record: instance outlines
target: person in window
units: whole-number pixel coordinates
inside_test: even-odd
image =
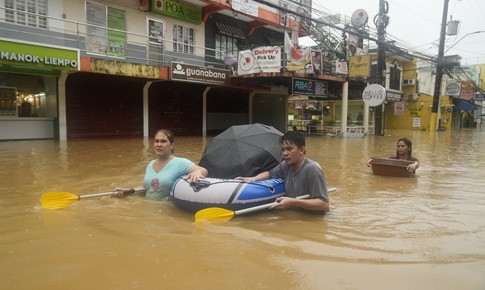
[[[277,178],[282,178],[285,182],[286,196],[280,197],[276,199],[276,204],[269,209],[286,209],[294,207],[299,208],[314,213],[327,213],[329,210],[329,197],[325,177],[321,166],[315,161],[306,158],[305,137],[301,132],[295,131],[289,131],[281,137],[280,142],[283,159],[281,163],[269,171],[265,171],[253,177],[237,177],[236,179],[242,180],[247,182]],[[309,199],[297,199],[296,197],[307,194],[311,195]]]
[[[359,111],[357,118],[356,116],[357,125],[363,125],[363,114],[360,112]]]
[[[143,185],[133,189],[141,192],[145,191],[145,196],[149,198],[158,199],[169,199],[171,189],[173,184],[179,177],[184,176],[185,179],[190,182],[205,178],[208,174],[208,169],[197,165],[185,158],[173,156],[174,142],[174,135],[170,130],[162,129],[157,132],[154,139],[154,151],[157,158],[153,160],[147,165]],[[123,189],[117,187],[115,197],[119,197],[123,196]]]
[[[413,163],[412,163],[407,166],[407,170],[410,172],[414,173],[419,167],[420,163],[418,159],[412,156],[412,142],[410,139],[406,138],[400,138],[397,142],[397,149],[396,154],[397,155],[388,157],[388,159],[393,159],[404,160],[413,161]],[[367,161],[367,166],[370,167],[372,159],[371,159]]]

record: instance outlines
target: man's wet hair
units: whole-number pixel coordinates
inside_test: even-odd
[[[298,131],[287,131],[280,139],[280,144],[282,144],[285,142],[287,142],[291,144],[295,144],[298,148],[299,147],[305,146],[305,139],[304,134]]]

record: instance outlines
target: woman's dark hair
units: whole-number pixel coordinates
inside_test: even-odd
[[[405,143],[408,148],[408,154],[407,159],[410,160],[411,160],[412,154],[412,141],[410,139],[406,138],[401,138],[396,142],[399,143],[401,141]],[[399,154],[397,150],[396,153],[396,159],[399,159]]]
[[[280,144],[282,144],[286,141],[290,143],[294,144],[298,147],[306,146],[305,145],[305,138],[303,134],[301,132],[297,131],[287,131],[280,139]]]

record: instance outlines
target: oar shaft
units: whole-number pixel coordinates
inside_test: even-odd
[[[78,195],[79,197],[79,199],[85,198],[96,197],[103,196],[107,196],[116,194],[116,191],[111,191],[113,192],[98,193],[94,194]],[[127,190],[123,190],[124,195],[125,194],[134,193],[137,191],[133,188]]]
[[[271,202],[273,203],[265,204],[261,205],[245,209],[235,211],[234,214],[237,215],[243,214],[260,210],[269,208],[270,207],[273,205],[277,204],[279,202]],[[310,195],[305,195],[301,196],[298,196],[297,199],[304,199],[310,197]]]
[[[274,203],[265,204],[249,208],[238,210],[233,213],[236,215],[238,215],[252,212],[264,209],[266,209],[272,206],[273,205],[277,204],[277,202],[272,202]],[[308,195],[304,195],[296,197],[298,199],[305,199],[310,197],[309,193]],[[332,188],[328,189],[328,192],[332,192],[336,191],[336,188]]]

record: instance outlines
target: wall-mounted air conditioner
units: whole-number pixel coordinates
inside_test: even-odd
[[[418,93],[409,93],[407,96],[407,100],[410,101],[416,100],[419,96]]]
[[[404,79],[403,81],[403,85],[416,85],[416,79]]]

